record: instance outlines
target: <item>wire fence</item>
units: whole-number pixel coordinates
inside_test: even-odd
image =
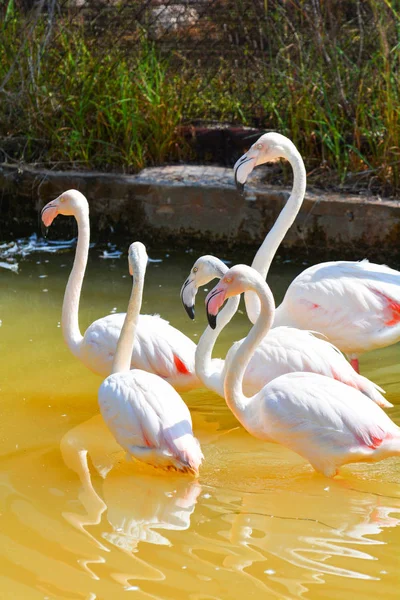
[[[344,111],[348,103],[337,65],[336,49],[340,46],[343,60],[357,63],[359,67],[368,60],[379,45],[388,46],[388,51],[392,51],[398,41],[395,28],[399,26],[398,16],[389,0],[362,1],[330,0],[201,0],[117,0],[9,0],[2,5],[3,18],[16,8],[26,14],[25,30],[15,56],[16,64],[23,48],[38,26],[44,29],[36,65],[32,64],[32,77],[50,44],[54,42],[56,37],[77,26],[83,27],[88,41],[100,55],[112,47],[118,47],[121,57],[133,56],[144,37],[153,42],[161,54],[169,59],[175,70],[192,68],[202,73],[205,85],[215,76],[222,63],[231,65],[231,77],[226,80],[227,89],[237,81],[236,73],[240,74],[242,88],[247,87],[247,110],[253,109],[253,118],[258,121],[259,96],[254,97],[254,79],[262,76],[266,69],[292,79],[295,86],[301,61],[307,61],[311,45],[322,62],[331,69],[333,79],[342,97]],[[385,31],[396,40],[382,40],[382,17],[394,23]],[[8,72],[0,83],[0,91],[6,91],[10,76]]]
[[[42,155],[47,143],[51,157],[60,160],[54,146],[62,140],[65,160],[92,164],[97,156],[102,168],[122,163],[130,171],[146,164],[181,158],[176,131],[202,120],[214,120],[278,130],[290,136],[308,158],[310,170],[332,168],[343,179],[348,172],[369,173],[400,188],[399,143],[400,127],[400,10],[393,0],[178,0],[6,0],[0,6],[2,15],[0,57],[0,135],[3,139],[29,133],[23,156],[32,159],[35,142],[40,138]],[[167,142],[161,153],[160,145],[150,148],[156,122]],[[114,96],[120,113],[114,114],[110,99]],[[126,83],[126,74],[135,81],[136,91]],[[148,133],[141,126],[147,120]],[[104,149],[106,144],[110,157],[109,162]],[[123,148],[123,156],[118,156],[117,149]],[[133,141],[127,149],[127,138]]]

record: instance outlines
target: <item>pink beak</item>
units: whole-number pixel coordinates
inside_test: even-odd
[[[58,213],[58,207],[53,204],[53,202],[48,202],[42,210],[41,215],[42,221],[46,227],[48,227],[52,224],[53,220],[57,217]]]
[[[208,294],[205,301],[208,321],[211,328],[215,330],[216,324],[216,320],[218,312],[221,307],[224,303],[226,298],[227,289],[226,288],[226,284],[219,282]]]

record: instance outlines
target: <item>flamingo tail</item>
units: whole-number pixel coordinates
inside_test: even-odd
[[[386,400],[382,394],[385,393],[384,390],[365,377],[359,374],[357,385],[358,389],[365,395],[367,396],[374,402],[379,406],[383,408],[388,408],[393,407],[393,404]]]

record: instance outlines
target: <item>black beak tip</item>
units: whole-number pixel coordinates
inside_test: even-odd
[[[238,181],[237,178],[237,172],[235,172],[235,184],[236,188],[241,195],[245,194],[244,193],[244,190],[245,184]]]
[[[194,320],[195,318],[195,312],[194,305],[190,306],[189,306],[183,303],[183,305],[187,314],[191,320]]]
[[[213,330],[216,328],[217,320],[217,315],[214,315],[210,314],[207,310],[207,317],[209,325]]]
[[[40,225],[42,236],[45,238],[47,238],[49,228],[45,226],[42,220],[40,220]]]
[[[245,184],[238,182],[236,182],[236,187],[239,193],[240,193],[243,197],[244,193]]]

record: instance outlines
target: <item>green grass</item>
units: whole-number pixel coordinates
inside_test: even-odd
[[[71,167],[134,172],[145,166],[195,158],[182,132],[184,126],[196,119],[227,121],[277,130],[291,137],[305,158],[311,180],[320,184],[354,188],[368,186],[375,191],[388,194],[400,192],[400,16],[395,3],[388,0],[368,0],[351,3],[301,0],[284,4],[277,0],[261,3],[236,0],[227,0],[221,5],[230,19],[222,31],[216,8],[201,24],[205,53],[214,40],[226,41],[226,53],[212,54],[200,63],[176,41],[176,48],[166,55],[162,47],[149,40],[142,26],[131,27],[129,40],[119,40],[115,31],[103,32],[100,45],[98,35],[83,19],[59,17],[50,24],[45,14],[40,18],[19,13],[11,0],[3,8],[0,51],[0,136],[5,140],[22,137],[27,142],[12,154],[12,159]]]
[[[156,164],[180,158],[182,151],[178,129],[182,121],[183,99],[175,82],[168,73],[168,63],[158,57],[155,48],[144,39],[138,42],[136,61],[129,63],[115,49],[100,55],[88,45],[83,28],[76,27],[67,31],[60,28],[54,41],[40,60],[40,69],[38,69],[40,47],[46,33],[44,24],[38,24],[31,39],[27,39],[25,46],[19,48],[19,67],[15,70],[7,86],[11,93],[4,94],[0,114],[1,136],[26,136],[29,141],[46,140],[40,160],[105,170],[114,168],[135,171],[149,164]],[[13,45],[24,24],[17,17],[2,31],[8,42],[0,51],[0,81],[6,77],[12,68],[16,50]],[[27,143],[22,159],[29,161],[36,158],[30,149],[36,145]]]

